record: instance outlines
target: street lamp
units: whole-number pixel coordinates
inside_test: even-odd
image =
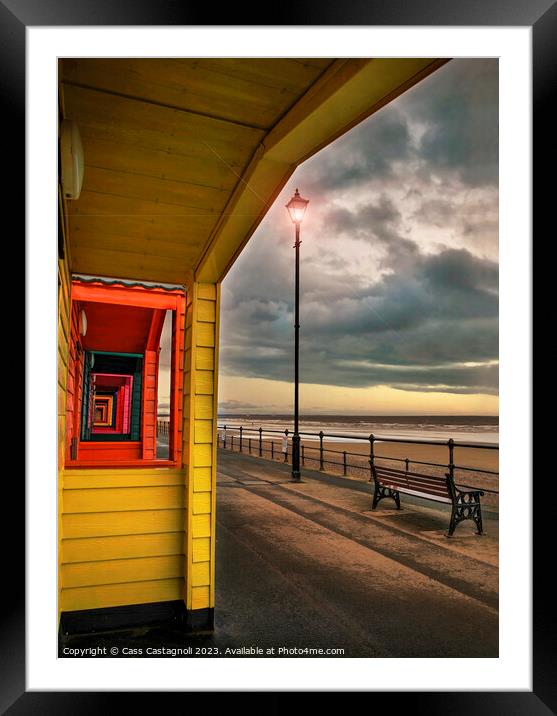
[[[299,423],[299,306],[299,248],[301,243],[300,238],[300,225],[303,219],[309,200],[302,198],[297,188],[294,195],[286,205],[291,219],[295,226],[295,297],[295,357],[294,400],[294,432],[292,438],[292,477],[293,481],[300,481],[300,446]]]

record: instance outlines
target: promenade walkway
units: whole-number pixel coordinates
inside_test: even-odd
[[[334,656],[355,657],[496,657],[498,653],[498,514],[493,508],[484,510],[485,537],[475,536],[473,523],[460,524],[452,540],[445,537],[449,508],[404,496],[402,512],[390,509],[385,501],[376,512],[370,512],[371,484],[306,470],[301,484],[290,483],[289,466],[222,450],[218,451],[217,528],[216,630],[211,636],[186,637],[168,628],[129,630],[109,634],[66,637],[61,646],[182,647],[186,645],[218,647],[220,656],[254,656],[225,651],[245,647],[275,648],[275,656],[293,656],[277,652],[281,647],[344,650]]]

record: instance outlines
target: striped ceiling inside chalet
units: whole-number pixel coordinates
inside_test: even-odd
[[[184,283],[186,271],[194,269],[248,163],[267,134],[332,64],[335,60],[282,58],[262,59],[144,59],[65,59],[59,64],[64,116],[77,122],[82,138],[85,161],[84,182],[80,199],[68,202],[70,247],[73,271],[96,275]]]

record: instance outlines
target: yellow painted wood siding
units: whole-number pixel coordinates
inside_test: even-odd
[[[61,595],[61,611],[67,611],[86,609],[103,608],[109,606],[116,606],[178,600],[182,598],[183,584],[183,577],[166,579],[152,580],[141,582],[120,583],[68,589],[63,589]]]
[[[69,332],[67,339],[69,343],[67,356],[66,403],[65,408],[66,412],[65,431],[66,459],[69,459],[72,438],[76,437],[76,417],[80,415],[82,401],[81,390],[81,379],[83,360],[83,354],[78,352],[76,338],[79,334],[79,303],[70,299],[69,316],[70,314]]]
[[[65,471],[64,478],[60,572],[61,582],[61,609],[67,611],[182,599],[185,565],[185,471],[181,469],[150,468],[146,469],[74,469]]]
[[[65,457],[65,442],[66,434],[65,430],[66,406],[66,392],[68,381],[68,376],[70,325],[70,298],[71,284],[67,260],[59,260],[58,265],[58,383],[57,387],[58,399],[58,457],[59,469],[63,468]]]
[[[183,532],[185,516],[185,509],[148,510],[117,512],[68,514],[62,515],[63,534],[65,538],[79,538],[107,536],[162,533],[169,532]]]
[[[58,198],[58,207],[64,254],[58,258],[58,349],[57,372],[57,449],[58,519],[58,589],[60,595],[61,587],[61,555],[60,542],[62,534],[63,490],[64,468],[66,448],[66,395],[68,376],[71,304],[71,285],[69,243],[66,228],[66,204],[59,187]],[[58,609],[60,613],[61,605],[59,599]]]
[[[65,261],[59,261],[59,303],[58,326],[58,384],[57,388],[58,398],[58,459],[59,469],[63,468],[65,459],[66,425],[66,392],[68,377],[68,366],[70,323],[70,284],[69,275]]]
[[[214,606],[214,584],[216,449],[218,348],[220,298],[220,288],[219,284],[193,283],[187,291],[185,345],[183,460],[186,471],[187,511],[185,550],[186,558],[184,598],[188,609],[200,609]]]

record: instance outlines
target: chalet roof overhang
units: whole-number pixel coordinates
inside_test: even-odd
[[[297,166],[309,157],[444,64],[447,59],[423,58],[365,58],[357,59],[301,58],[91,59],[61,59],[60,64],[60,97],[63,117],[77,121],[82,138],[85,161],[84,183],[79,200],[66,202],[71,270],[77,273],[180,285],[195,281],[220,282]]]

